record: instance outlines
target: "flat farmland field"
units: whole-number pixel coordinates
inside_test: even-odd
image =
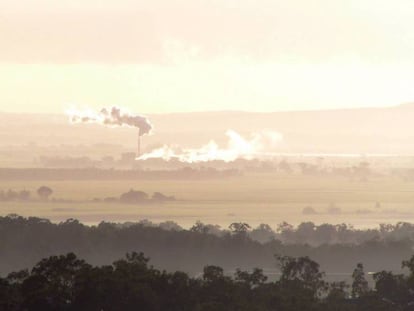
[[[45,217],[57,222],[70,218],[75,218],[85,223],[96,224],[103,220],[117,222],[147,220],[155,222],[172,220],[184,227],[189,227],[198,220],[227,227],[231,222],[242,221],[254,226],[264,222],[274,227],[283,221],[295,224],[305,221],[312,221],[316,223],[348,223],[358,227],[372,227],[382,223],[394,223],[400,221],[414,222],[414,183],[406,182],[401,179],[392,177],[383,177],[373,178],[365,182],[354,181],[341,177],[284,175],[269,173],[262,173],[219,179],[189,180],[114,180],[108,181],[96,180],[80,181],[76,180],[58,181],[47,180],[31,181],[0,181],[0,190],[29,190],[34,201],[26,202],[0,202],[0,215],[13,213],[25,216]],[[156,192],[175,197],[176,201],[164,202],[154,202],[134,205],[118,203],[92,202],[94,198],[118,197],[131,189],[143,191],[149,194]],[[37,200],[36,189],[44,184],[54,190],[51,198],[63,200],[68,202],[41,202]]]

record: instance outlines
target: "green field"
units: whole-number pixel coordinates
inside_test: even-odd
[[[244,221],[254,225],[266,222],[274,227],[279,223],[285,221],[295,224],[306,221],[337,223],[349,223],[359,227],[371,227],[383,222],[414,221],[414,183],[409,183],[397,178],[383,177],[372,179],[366,182],[352,181],[342,177],[285,176],[273,174],[256,174],[217,180],[164,180],[132,181],[128,180],[96,181],[0,181],[0,189],[31,190],[34,197],[36,188],[45,184],[53,189],[55,198],[79,201],[75,203],[37,202],[22,203],[18,202],[0,202],[0,215],[15,213],[26,216],[37,216],[50,218],[54,221],[60,221],[69,218],[76,218],[86,223],[96,223],[102,220],[111,221],[137,221],[145,218],[155,222],[173,220],[185,227],[191,226],[196,220],[225,226],[235,221]],[[156,191],[175,196],[177,200],[173,202],[136,205],[128,205],[117,203],[95,203],[85,202],[97,198],[118,196],[132,188],[151,194]],[[302,212],[305,206],[310,206],[318,213],[314,215],[306,215]],[[338,209],[328,211],[334,207]]]

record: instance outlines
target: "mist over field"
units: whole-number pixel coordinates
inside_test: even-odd
[[[178,274],[186,278],[185,293],[219,287],[220,281],[252,292],[271,287],[275,290],[285,290],[294,283],[298,287],[288,293],[300,299],[309,295],[317,307],[334,303],[347,305],[352,300],[358,305],[370,297],[369,305],[389,306],[409,304],[411,294],[406,289],[412,277],[410,258],[414,244],[414,155],[411,145],[411,120],[414,116],[414,105],[405,104],[387,108],[261,113],[231,111],[142,115],[116,107],[97,110],[72,110],[66,114],[0,113],[0,242],[2,253],[0,261],[0,304],[10,298],[1,298],[2,291],[24,298],[24,304],[51,304],[37,301],[51,294],[38,293],[34,301],[24,290],[32,282],[42,282],[45,292],[53,291],[55,279],[63,274],[78,281],[85,277],[96,286],[109,286],[111,293],[123,282],[128,287],[157,285],[159,275],[173,289]],[[75,301],[91,291],[89,285],[64,283],[53,299],[56,306],[68,290],[80,291],[71,298]],[[153,304],[163,304],[176,294],[161,292],[153,287]],[[391,295],[381,285],[399,281],[402,298]],[[216,296],[191,302],[185,299],[179,304],[209,305]],[[105,302],[100,290],[95,293],[97,306]],[[99,278],[107,274],[113,280],[110,286]],[[134,279],[141,275],[153,275],[152,279]],[[130,269],[131,279],[126,278],[123,269]],[[265,303],[268,293],[256,303]],[[130,299],[139,299],[139,290]],[[246,310],[253,310],[245,300]],[[143,303],[130,302],[133,307]],[[238,295],[234,301],[243,301]]]
[[[144,219],[157,222],[171,220],[187,228],[199,220],[225,227],[235,221],[242,221],[255,225],[266,223],[275,226],[283,220],[294,224],[309,220],[318,223],[348,223],[358,227],[368,228],[386,222],[408,221],[412,218],[413,158],[410,130],[414,109],[412,103],[393,107],[321,111],[264,113],[228,112],[185,113],[149,115],[136,120],[153,128],[145,135],[139,135],[139,123],[123,124],[120,118],[109,121],[104,114],[93,116],[93,111],[77,112],[79,122],[73,122],[73,115],[16,114],[0,113],[1,128],[0,163],[0,189],[3,193],[1,206],[3,214],[15,213],[26,216],[40,216],[59,221],[74,217],[88,224],[96,224],[102,220],[115,221],[138,221]],[[143,191],[148,197],[157,192],[174,197],[173,201],[156,200],[150,203],[140,202],[130,205],[121,204],[116,198],[130,190]],[[53,188],[53,194],[47,202],[39,200],[36,190],[41,186]],[[23,190],[30,192],[30,199],[7,198],[7,191],[19,192]]]
[[[261,279],[252,289],[272,285],[284,290],[288,284],[310,277],[321,284],[312,289],[317,305],[340,287],[342,303],[369,295],[376,297],[370,304],[382,303],[388,294],[377,288],[390,277],[399,279],[405,287],[412,277],[404,268],[410,267],[403,260],[411,255],[414,244],[413,208],[414,190],[414,155],[410,142],[411,120],[414,115],[414,105],[406,104],[387,108],[261,113],[230,111],[142,115],[118,107],[69,111],[65,114],[0,113],[0,243],[3,253],[0,263],[0,276],[4,276],[3,284],[16,284],[16,296],[29,283],[59,263],[80,267],[68,273],[75,278],[83,278],[88,269],[104,269],[110,265],[117,282],[125,282],[125,278],[117,275],[120,264],[145,270],[131,274],[150,273],[184,273],[190,282],[208,282],[189,286],[187,291],[210,283],[209,269],[213,269],[219,279],[237,283],[250,278]],[[314,276],[288,276],[290,269],[313,269]],[[297,288],[291,294],[302,298],[308,295]],[[30,273],[16,271],[34,266]],[[104,299],[97,293],[99,305]],[[135,280],[127,286],[137,286]]]
[[[0,311],[371,311],[414,311],[414,50],[414,2],[410,0],[389,1],[383,0],[150,0],[0,0]]]

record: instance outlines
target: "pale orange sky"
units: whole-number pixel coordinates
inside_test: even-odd
[[[391,1],[387,0],[208,0],[106,0],[1,0],[0,5],[0,111],[60,112],[72,105],[94,107],[118,105],[142,112],[160,112],[218,110],[238,110],[267,111],[392,105],[414,100],[414,1],[406,0]]]

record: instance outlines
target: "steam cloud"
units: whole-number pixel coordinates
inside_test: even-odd
[[[132,115],[118,107],[113,107],[109,109],[104,108],[97,112],[89,110],[80,111],[73,109],[68,112],[70,119],[71,123],[95,123],[104,125],[109,126],[126,126],[138,128],[140,136],[151,133],[152,125],[146,117],[139,115]]]
[[[274,150],[279,146],[283,139],[283,135],[278,132],[272,131],[264,131],[253,133],[250,139],[246,139],[236,132],[232,130],[228,130],[226,134],[228,138],[227,148],[220,148],[216,142],[212,140],[207,144],[198,149],[184,149],[165,145],[162,147],[154,150],[139,157],[138,160],[156,159],[156,158],[168,161],[172,159],[176,159],[182,162],[192,163],[199,162],[205,162],[219,160],[227,162],[231,162],[241,158],[244,159],[249,159],[262,158],[271,155]]]

